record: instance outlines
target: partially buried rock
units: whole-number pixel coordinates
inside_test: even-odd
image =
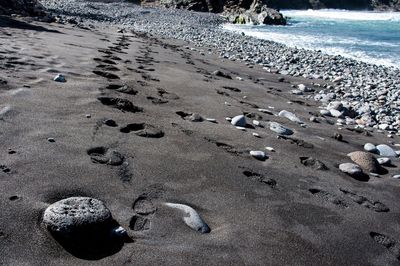
[[[316,170],[328,170],[328,167],[322,162],[318,160],[311,157],[300,157],[300,160],[303,165],[307,167],[309,167]]]
[[[377,158],[378,163],[381,165],[390,166],[391,164],[391,159],[387,157],[383,157],[381,158]]]
[[[366,143],[364,146],[364,150],[368,152],[376,153],[377,151],[376,146],[374,144],[370,143]]]
[[[385,144],[381,144],[381,145],[376,146],[376,148],[378,152],[379,155],[389,157],[397,157],[397,155],[395,151],[392,148]]]
[[[293,133],[293,131],[291,129],[287,128],[280,124],[276,122],[270,122],[270,130],[274,131],[275,132],[280,135],[292,135]]]
[[[335,132],[337,133],[334,133],[333,138],[339,141],[343,141],[343,135],[339,133]]]
[[[62,83],[66,82],[66,79],[64,75],[60,74],[58,74],[55,78],[54,76],[54,81],[58,82],[62,82]]]
[[[111,222],[112,218],[111,213],[104,203],[97,199],[85,197],[73,197],[64,199],[52,204],[44,211],[43,222],[50,232],[60,234],[69,237],[82,229],[94,229],[97,227],[107,226]]]
[[[212,73],[212,74],[216,76],[223,77],[228,79],[232,79],[232,77],[230,75],[219,70],[217,70]]]
[[[50,205],[45,211],[43,217],[43,223],[55,239],[65,248],[73,254],[81,258],[90,259],[97,259],[106,256],[107,253],[115,253],[123,244],[123,240],[118,238],[114,231],[119,228],[118,224],[113,220],[110,210],[105,205],[102,201],[93,198],[85,197],[73,197],[64,199]]]
[[[351,159],[354,162],[367,172],[378,173],[376,174],[382,173],[383,170],[379,163],[376,159],[371,153],[361,151],[357,151],[349,154],[348,155]]]
[[[339,169],[343,172],[353,177],[358,177],[364,175],[363,171],[358,165],[351,163],[344,163],[339,165]]]
[[[234,126],[242,127],[246,127],[247,123],[246,119],[244,115],[239,115],[232,118],[231,123]]]
[[[182,204],[169,203],[165,203],[166,206],[183,211],[186,214],[183,216],[183,220],[187,226],[188,226],[192,229],[201,233],[208,233],[212,230],[209,227],[203,220],[200,216],[192,207]]]
[[[283,110],[278,114],[280,117],[284,117],[288,119],[293,122],[300,124],[303,124],[303,122],[294,114],[288,111],[284,110]]]
[[[264,160],[268,159],[268,156],[264,153],[266,152],[260,151],[250,151],[250,155],[255,158],[259,160],[265,161]]]
[[[190,117],[190,119],[189,117],[190,121],[195,122],[202,122],[203,120],[204,119],[200,116],[201,115],[197,113],[193,113]]]

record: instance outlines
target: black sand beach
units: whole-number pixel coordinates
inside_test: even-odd
[[[293,94],[292,89],[300,84],[315,90],[324,84],[333,85],[328,81],[269,73],[257,66],[250,68],[243,63],[224,60],[213,54],[200,54],[187,48],[187,43],[101,23],[93,24],[93,28],[83,29],[69,24],[43,23],[19,18],[1,17],[0,64],[0,131],[1,137],[0,170],[0,265],[397,265],[400,254],[399,205],[399,180],[392,177],[398,174],[399,161],[395,156],[379,175],[364,169],[364,175],[351,176],[338,169],[340,164],[353,162],[347,154],[356,151],[363,151],[365,143],[388,144],[395,150],[398,137],[345,125],[336,125],[336,118],[319,114],[319,103]],[[52,236],[42,223],[43,213],[49,205],[62,199],[77,196],[92,197],[103,201],[117,223],[125,229],[130,240],[117,247],[89,255],[66,248]],[[188,205],[197,211],[212,231],[203,234],[192,229],[183,222],[184,213],[164,204],[175,203]],[[280,135],[270,129],[270,122],[277,122],[293,131],[293,135]],[[244,114],[248,123],[243,129],[237,128],[225,119]],[[294,114],[304,123],[297,123],[278,115],[283,109]],[[250,151],[264,151],[267,157],[258,160],[250,155]],[[61,72],[67,82],[56,82],[52,79]],[[109,159],[110,153],[117,158],[113,164]],[[369,162],[360,162],[360,166],[370,166]]]

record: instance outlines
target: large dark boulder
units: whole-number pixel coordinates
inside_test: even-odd
[[[44,16],[45,14],[43,6],[36,0],[0,0],[0,14],[4,15],[15,14],[34,16]]]
[[[286,25],[287,21],[281,13],[274,9],[267,7],[264,1],[260,0],[254,0],[248,8],[244,7],[240,7],[238,8],[234,6],[230,8],[226,8],[224,13],[227,17],[230,22],[236,24],[252,24],[259,25],[257,24],[276,25]],[[244,6],[244,1],[240,3]]]

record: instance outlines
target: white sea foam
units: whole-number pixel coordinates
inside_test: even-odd
[[[320,50],[326,54],[335,55],[341,55],[345,57],[350,58],[364,62],[378,65],[393,66],[399,68],[400,66],[400,60],[397,58],[393,58],[387,57],[387,55],[370,53],[352,48],[361,42],[365,45],[373,47],[386,47],[390,49],[394,47],[400,47],[400,45],[382,41],[370,41],[362,40],[352,37],[345,38],[332,35],[311,35],[300,31],[297,33],[280,31],[277,27],[267,28],[264,26],[256,26],[224,24],[224,29],[236,32],[244,32],[246,35],[262,39],[273,41],[284,44],[290,47],[294,47],[311,50]]]
[[[313,10],[282,10],[283,15],[290,17],[301,17],[325,19],[332,19],[334,20],[338,19],[343,20],[366,21],[400,21],[400,12],[384,12],[362,11],[350,11],[333,9]]]

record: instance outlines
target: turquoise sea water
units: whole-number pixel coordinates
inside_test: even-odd
[[[289,17],[289,26],[267,26],[263,25],[259,26],[247,25],[225,25],[226,29],[240,32],[244,32],[248,35],[264,39],[271,40],[288,45],[288,46],[316,50],[320,50],[328,54],[339,55],[379,65],[394,66],[400,68],[400,13],[395,13],[359,12],[339,10],[307,10],[303,11],[287,10],[280,11],[285,15]]]

